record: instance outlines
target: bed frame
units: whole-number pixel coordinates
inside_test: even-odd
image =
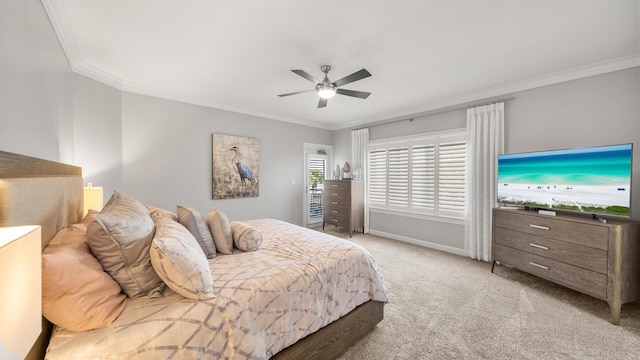
[[[42,226],[42,249],[46,246],[59,229],[81,221],[83,201],[83,188],[82,169],[78,167],[12,153],[0,151],[0,226],[37,225]],[[333,359],[373,329],[383,318],[384,303],[376,301],[368,301],[341,318],[276,354],[271,358],[278,360],[301,359]],[[53,325],[43,318],[43,332],[26,358],[30,360],[44,359],[48,342]]]

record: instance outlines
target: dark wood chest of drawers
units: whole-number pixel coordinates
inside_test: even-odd
[[[613,324],[619,324],[621,304],[640,299],[640,231],[638,222],[622,220],[609,220],[605,223],[586,217],[563,214],[556,216],[541,215],[532,211],[504,209],[493,209],[493,236],[492,251],[494,263],[508,265],[608,302],[611,310]]]
[[[364,228],[364,184],[362,180],[325,180],[323,192],[323,231],[326,223],[342,227],[348,230],[351,237],[354,229],[358,230]]]

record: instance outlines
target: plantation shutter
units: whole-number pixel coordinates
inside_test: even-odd
[[[435,209],[435,144],[427,144],[425,145],[414,145],[412,148],[411,161],[412,179],[411,193],[412,211],[416,213],[433,214]]]
[[[369,186],[368,193],[370,206],[375,206],[386,207],[387,190],[387,152],[386,148],[371,148],[369,154],[369,170],[368,175],[369,177],[368,182]]]
[[[466,150],[465,141],[457,141],[440,143],[438,147],[438,211],[440,215],[449,216],[464,217],[465,207],[465,162]]]
[[[369,153],[369,185],[368,192],[370,208],[420,215],[463,219],[465,215],[465,160],[466,156],[465,133],[459,130],[444,132],[423,134],[415,136],[380,140],[370,142]]]
[[[388,150],[388,203],[390,209],[404,210],[408,210],[409,204],[409,148],[405,146],[400,147],[393,147]]]

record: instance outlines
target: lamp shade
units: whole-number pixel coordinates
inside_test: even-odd
[[[84,188],[84,203],[83,207],[85,216],[91,208],[97,211],[101,211],[103,207],[103,187],[93,187],[92,183],[88,183],[87,187]]]
[[[42,331],[42,327],[41,240],[41,226],[19,226],[0,228],[0,359],[24,359]]]

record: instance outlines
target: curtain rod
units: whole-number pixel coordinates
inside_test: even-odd
[[[516,99],[516,97],[509,97],[500,99],[490,100],[486,99],[477,101],[464,103],[427,111],[421,113],[417,113],[412,115],[375,122],[358,128],[353,128],[350,130],[358,130],[364,128],[389,124],[407,120],[411,122],[416,118],[433,115],[471,108],[479,106],[483,106],[497,103],[502,102],[511,101]]]

